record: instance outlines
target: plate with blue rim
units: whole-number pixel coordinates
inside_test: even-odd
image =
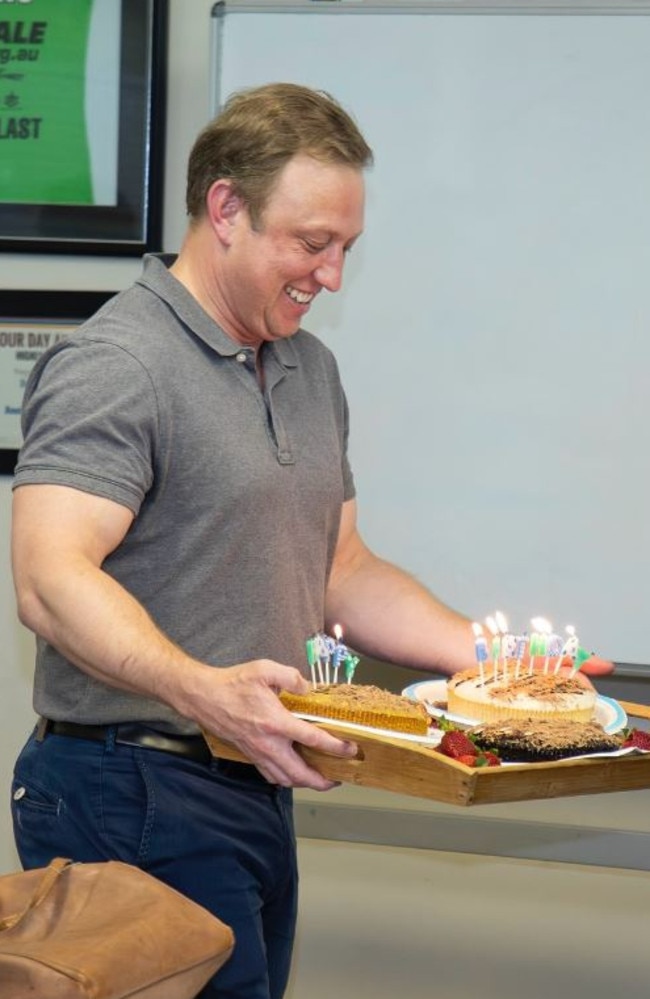
[[[469,719],[446,711],[447,693],[447,680],[420,681],[411,684],[402,690],[402,695],[409,698],[423,703],[432,717],[443,718],[455,724],[470,726],[479,724],[480,719]],[[601,695],[597,695],[594,720],[602,725],[607,733],[614,734],[624,729],[628,723],[627,715],[619,703],[614,699]]]

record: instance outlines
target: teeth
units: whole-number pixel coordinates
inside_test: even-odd
[[[291,287],[287,287],[285,290],[291,299],[300,304],[307,304],[312,300],[313,294],[303,292]]]

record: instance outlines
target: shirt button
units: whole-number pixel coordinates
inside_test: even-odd
[[[247,353],[244,351],[240,351],[240,352],[236,354],[236,360],[240,363],[245,363],[247,360]]]
[[[13,801],[19,801],[26,793],[26,788],[21,786],[21,787],[17,788],[13,795]]]

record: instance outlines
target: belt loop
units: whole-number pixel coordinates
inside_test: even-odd
[[[43,742],[47,731],[48,723],[48,719],[41,716],[38,720],[36,728],[36,741]]]
[[[117,725],[111,725],[107,727],[107,733],[105,745],[108,753],[113,753],[115,750],[115,746],[117,731]]]

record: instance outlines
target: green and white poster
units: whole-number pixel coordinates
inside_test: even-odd
[[[122,0],[0,0],[0,203],[67,205],[115,205],[117,201],[117,162],[120,80],[120,37]]]

